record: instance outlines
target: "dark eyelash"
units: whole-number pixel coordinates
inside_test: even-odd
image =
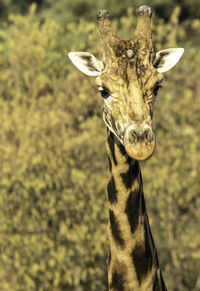
[[[99,87],[98,90],[100,93],[102,97],[102,98],[107,99],[110,95],[110,93],[108,89],[104,87]]]

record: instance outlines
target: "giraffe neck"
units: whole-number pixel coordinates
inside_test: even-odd
[[[110,291],[156,291],[167,290],[160,271],[156,248],[152,236],[147,215],[143,191],[142,179],[139,162],[130,158],[127,154],[124,147],[110,131],[108,131],[107,146],[107,150],[111,175],[107,188],[108,192],[109,208],[109,213],[108,236],[110,248],[110,254],[108,272],[108,282]]]

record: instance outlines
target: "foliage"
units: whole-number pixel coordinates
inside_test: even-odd
[[[33,6],[28,17],[10,15],[10,24],[0,31],[1,43],[1,58],[0,90],[1,126],[0,132],[1,140],[1,153],[0,157],[1,169],[0,183],[1,187],[0,203],[1,219],[1,231],[0,244],[1,248],[0,271],[1,290],[77,290],[81,281],[85,288],[92,283],[90,290],[96,290],[106,279],[105,271],[106,251],[106,218],[104,189],[106,183],[104,174],[98,182],[95,178],[105,171],[105,153],[92,145],[96,143],[102,150],[104,146],[103,133],[96,137],[96,128],[101,121],[98,105],[89,89],[89,84],[75,73],[68,74],[69,70],[66,60],[66,48],[61,29],[53,20],[46,20],[42,25],[35,19]],[[94,156],[96,161],[95,166],[91,168],[91,161]],[[82,95],[78,96],[78,87],[83,87]],[[67,44],[71,37],[69,33],[66,40]],[[105,130],[99,126],[99,133]],[[86,183],[90,178],[92,183]],[[94,268],[97,262],[98,266]]]
[[[55,15],[47,9],[46,14],[52,17],[45,18],[45,9],[42,13],[43,22],[35,13],[36,8],[34,4],[27,15],[9,15],[9,21],[0,28],[0,124],[0,162],[1,166],[0,185],[0,286],[2,291],[12,290],[16,291],[31,290],[37,291],[50,290],[85,291],[107,290],[106,276],[107,244],[106,234],[107,214],[106,194],[107,164],[104,144],[106,132],[101,116],[101,100],[96,91],[94,82],[77,72],[67,60],[67,51],[89,51],[100,57],[97,28],[95,22],[89,20],[91,15],[97,7],[88,0],[90,11],[85,12],[88,20],[82,18],[78,21],[74,13],[75,2],[65,15],[74,22],[68,22],[64,25],[59,24],[53,19]],[[179,23],[181,10],[175,6],[167,24],[163,19],[154,18],[153,35],[157,50],[173,46],[185,46],[185,56],[178,66],[167,74],[155,108],[155,129],[157,137],[157,151],[151,159],[143,164],[144,185],[151,224],[159,254],[161,265],[169,290],[200,291],[199,208],[199,142],[200,102],[199,97],[200,89],[199,80],[200,54],[195,37],[198,33],[200,22],[194,18],[188,22],[192,38],[187,42],[186,23]],[[121,4],[115,5],[110,1],[110,10],[121,17],[113,23],[122,37],[129,38],[135,24],[134,11],[131,6],[120,15]],[[55,6],[68,7],[61,1],[48,2],[53,11]],[[128,0],[122,6],[128,7]]]
[[[78,0],[74,1],[66,0],[60,0],[56,1],[52,0],[0,0],[0,17],[6,19],[10,13],[23,13],[27,12],[30,5],[37,2],[38,7],[38,11],[41,17],[45,18],[49,17],[54,19],[62,25],[74,21],[78,22],[80,18],[83,18],[90,21],[95,21],[95,12],[99,9],[107,9],[112,12],[112,16],[115,20],[126,14],[127,7],[134,7],[136,10],[140,5],[144,5],[144,0],[124,0],[123,3],[119,0],[103,0],[99,1],[91,0]],[[198,19],[200,14],[199,0],[193,0],[189,1],[185,0],[167,0],[169,1],[161,0],[146,0],[145,4],[149,5],[154,8],[155,14],[166,21],[168,21],[175,6],[180,6],[180,13],[179,17],[180,21],[188,22],[188,20]]]
[[[59,22],[63,24],[70,21],[74,21],[78,22],[81,17],[90,21],[95,21],[95,11],[102,9],[106,9],[111,12],[112,18],[117,19],[126,14],[127,7],[134,7],[135,10],[141,5],[147,4],[154,8],[155,14],[166,21],[168,21],[171,16],[171,14],[176,6],[180,6],[180,12],[179,19],[182,21],[188,21],[188,19],[198,19],[200,14],[199,0],[195,0],[189,1],[185,0],[179,1],[181,0],[146,0],[145,2],[142,0],[123,0],[123,4],[120,0],[103,0],[99,1],[91,0],[75,0],[77,1],[63,0],[56,1],[52,0],[43,0],[41,4],[42,15],[52,17],[56,19]]]
[[[0,3],[0,17],[4,19],[8,19],[7,18],[10,13],[23,13],[28,11],[30,5],[34,3],[37,3],[39,6],[42,2],[42,0],[34,0],[36,1],[28,0],[1,0]]]

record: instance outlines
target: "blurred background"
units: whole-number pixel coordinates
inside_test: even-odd
[[[149,4],[154,10],[152,29],[155,49],[159,50],[172,47],[185,47],[185,52],[180,62],[166,74],[155,106],[154,125],[157,138],[157,149],[153,157],[142,164],[145,194],[150,221],[166,284],[171,291],[200,291],[200,285],[200,147],[199,143],[200,107],[200,0],[145,0],[104,0],[100,1],[88,0],[37,0],[35,4],[30,0],[0,0],[0,291],[107,291],[107,258],[108,248],[106,231],[107,219],[107,203],[106,186],[109,175],[105,147],[106,129],[101,116],[101,97],[97,94],[94,79],[84,76],[73,67],[67,56],[68,51],[88,51],[101,58],[96,13],[98,9],[105,8],[109,10],[112,16],[112,23],[121,38],[130,39],[136,24],[136,9],[143,4]]]

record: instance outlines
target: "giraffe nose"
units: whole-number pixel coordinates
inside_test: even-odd
[[[151,143],[153,141],[154,137],[154,136],[153,132],[149,129],[142,130],[140,129],[136,130],[138,129],[131,129],[130,131],[129,129],[128,136],[128,140],[130,144],[138,143],[139,142]]]
[[[153,153],[155,149],[155,136],[151,127],[149,124],[143,123],[142,126],[135,124],[130,125],[125,131],[124,136],[124,144],[126,151],[131,158],[138,160],[145,160],[149,158]]]

